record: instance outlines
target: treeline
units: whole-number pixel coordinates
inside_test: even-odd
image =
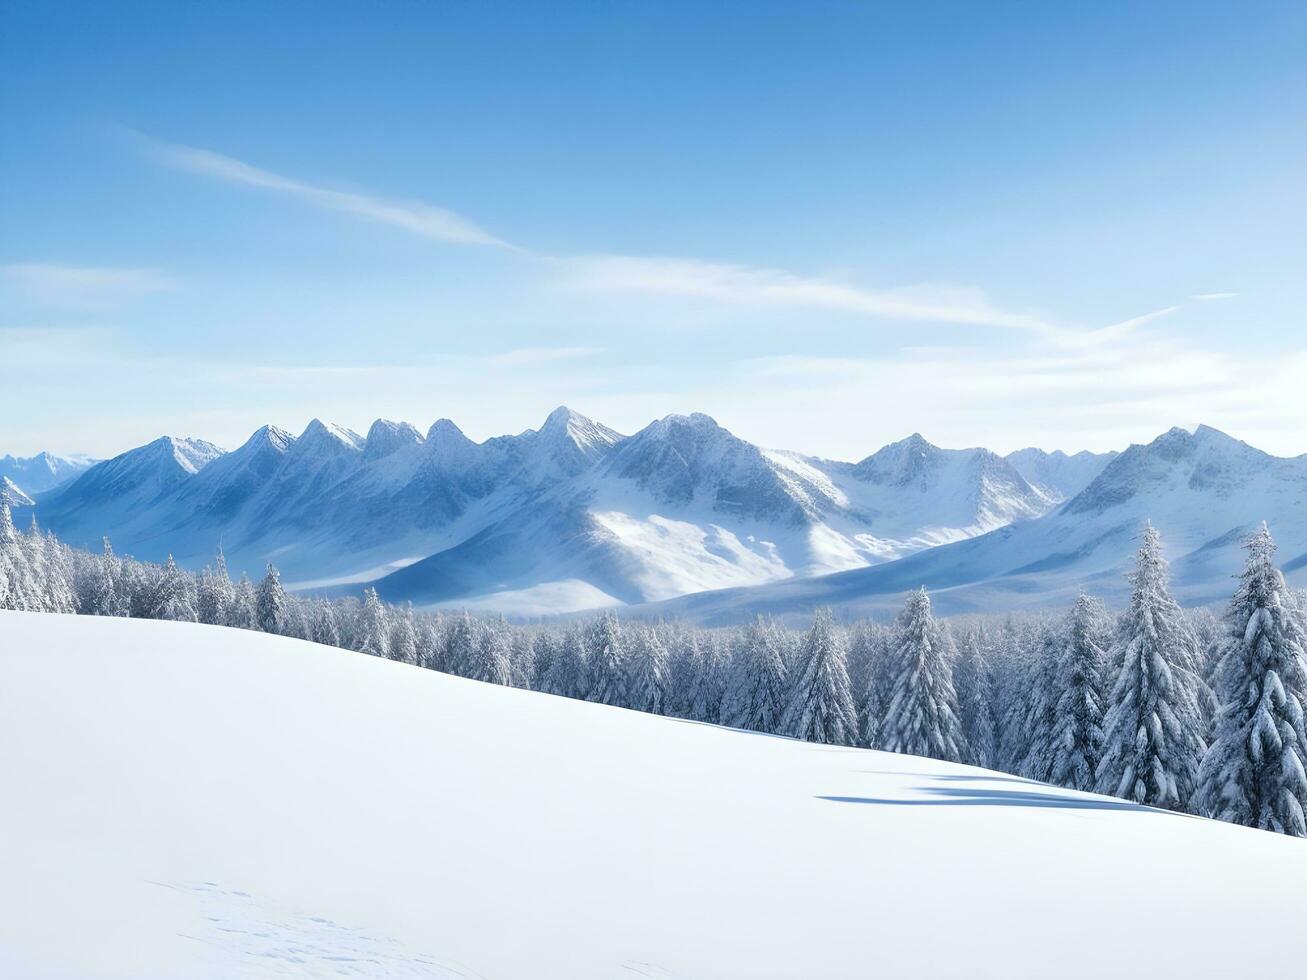
[[[793,631],[763,617],[740,628],[702,629],[681,622],[624,622],[608,611],[586,622],[528,627],[462,613],[422,612],[386,604],[369,588],[362,599],[327,600],[287,594],[271,565],[257,585],[244,575],[232,582],[221,553],[199,574],[115,555],[107,539],[101,555],[70,549],[37,528],[16,532],[7,505],[0,501],[0,608],[190,621],[276,633],[481,680],[650,712],[831,744],[863,746],[983,766],[1074,789],[1105,793],[1150,806],[1181,810],[1297,836],[1307,836],[1307,726],[1307,603],[1289,590],[1274,563],[1275,545],[1265,527],[1248,541],[1246,566],[1222,620],[1206,610],[1183,611],[1171,595],[1157,530],[1146,528],[1133,574],[1130,604],[1119,616],[1085,595],[1062,617],[1035,615],[948,622],[934,617],[926,591],[912,593],[892,625],[869,621],[839,625],[827,610],[817,612],[808,630]]]

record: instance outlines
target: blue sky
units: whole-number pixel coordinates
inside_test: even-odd
[[[533,426],[562,402],[628,432],[667,412],[707,411],[737,433],[764,444],[853,459],[917,429],[941,445],[1105,449],[1204,421],[1278,453],[1307,452],[1307,205],[1307,9],[1300,3],[546,4],[42,4],[0,0],[0,358],[0,452],[118,451],[168,431],[234,446],[264,421],[298,430],[314,415],[362,429],[378,415],[426,424],[449,415],[477,438]]]

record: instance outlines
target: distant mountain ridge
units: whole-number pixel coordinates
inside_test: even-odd
[[[94,459],[82,455],[60,456],[45,451],[34,456],[23,458],[7,455],[0,457],[0,481],[6,481],[14,500],[20,492],[25,497],[52,489],[72,479],[96,463]]]
[[[616,603],[644,603],[716,588],[754,585],[878,564],[1042,515],[1062,500],[1074,476],[1036,486],[1007,459],[984,449],[944,450],[916,434],[852,464],[756,447],[701,414],[667,416],[628,436],[560,407],[536,430],[474,442],[446,418],[422,432],[408,423],[377,419],[365,436],[315,418],[299,436],[265,425],[231,453],[202,440],[165,437],[96,465],[66,485],[33,496],[38,519],[72,544],[95,547],[106,534],[121,551],[156,560],[171,552],[185,566],[203,566],[221,543],[232,567],[259,570],[270,559],[295,586],[338,590],[373,580],[386,598],[424,603],[486,603],[515,611],[556,611]],[[1036,466],[1035,451],[1025,451],[1022,466]]]
[[[988,612],[1071,603],[1081,589],[1120,602],[1127,592],[1126,574],[1143,527],[1150,521],[1161,530],[1177,596],[1189,604],[1224,602],[1242,565],[1241,545],[1264,520],[1278,541],[1280,565],[1297,585],[1307,584],[1307,456],[1277,458],[1205,425],[1192,432],[1176,428],[1116,455],[1079,493],[1042,517],[906,557],[899,561],[818,578],[688,596],[645,608],[643,614],[682,616],[704,622],[731,622],[757,613],[804,614],[826,604],[849,614],[885,614],[897,607],[904,591],[924,586],[932,591],[936,607],[947,613]]]

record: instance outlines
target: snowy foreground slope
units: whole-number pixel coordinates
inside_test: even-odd
[[[500,688],[284,638],[180,623],[0,613],[0,977],[370,976],[523,978],[720,977],[1233,977],[1296,974],[1307,954],[1303,896],[1307,843],[913,757],[810,745]]]

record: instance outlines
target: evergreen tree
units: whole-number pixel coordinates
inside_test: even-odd
[[[1023,740],[1026,750],[1015,771],[1027,778],[1040,781],[1049,781],[1053,751],[1053,742],[1057,735],[1057,705],[1061,693],[1057,685],[1061,645],[1058,631],[1052,623],[1043,623],[1041,632],[1039,648],[1024,715],[1019,722],[1027,729]]]
[[[213,569],[206,568],[200,579],[198,586],[196,611],[200,622],[215,625],[228,623],[230,619],[230,607],[233,596],[232,584],[230,580],[223,551],[220,546],[217,552]]]
[[[8,500],[0,498],[0,609],[19,610],[30,610],[36,606],[36,585],[21,538],[14,526]]]
[[[587,639],[589,670],[591,686],[588,700],[598,703],[624,707],[629,706],[630,698],[622,632],[615,614],[610,611],[602,614],[590,627]]]
[[[1109,696],[1104,725],[1104,747],[1097,773],[1097,791],[1163,809],[1182,809],[1188,804],[1204,749],[1203,728],[1196,692],[1201,681],[1195,674],[1194,638],[1168,587],[1168,574],[1157,530],[1148,525],[1132,578],[1133,592],[1110,656],[1116,679]]]
[[[119,563],[113,552],[109,537],[104,537],[102,555],[94,557],[88,562],[88,579],[83,608],[86,614],[104,616],[118,616],[125,615],[127,611],[125,604],[118,594],[117,583],[119,576]]]
[[[959,704],[959,717],[967,750],[967,762],[986,768],[996,767],[998,751],[992,681],[987,657],[984,651],[984,633],[974,630],[964,638],[954,674]]]
[[[511,685],[524,690],[533,690],[536,679],[536,647],[533,637],[520,631],[510,631],[511,639],[510,648]],[[500,617],[505,629],[509,629]]]
[[[279,579],[279,574],[274,565],[268,563],[264,579],[261,582],[256,595],[256,615],[259,629],[270,634],[283,635],[286,631],[287,598]]]
[[[777,630],[774,624],[759,616],[745,633],[740,649],[738,669],[734,673],[727,723],[737,728],[772,733],[779,732],[789,698],[787,671]]]
[[[729,655],[719,636],[707,631],[696,644],[701,654],[696,662],[697,668],[691,700],[690,716],[696,720],[716,724],[722,722],[722,711],[730,670]]]
[[[314,604],[309,627],[309,637],[313,642],[329,646],[338,647],[342,646],[342,641],[339,622],[335,608],[332,603],[325,601],[319,601]]]
[[[585,688],[585,676],[583,642],[579,629],[573,626],[559,641],[550,664],[542,680],[541,689],[548,693],[566,697],[583,698],[588,692]]]
[[[1106,697],[1107,646],[1110,641],[1110,623],[1105,608],[1097,599],[1081,595],[1059,634],[1059,653],[1054,676],[1056,697],[1053,715],[1053,736],[1048,743],[1047,779],[1055,784],[1084,791],[1094,791],[1097,779],[1096,774],[1103,748],[1103,726]]]
[[[896,622],[891,658],[894,679],[880,737],[880,747],[890,751],[931,757],[948,761],[962,761],[966,753],[952,678],[950,658],[951,639],[933,617],[929,598],[924,588],[910,595]]]
[[[669,660],[669,688],[667,702],[667,714],[683,718],[695,718],[695,699],[701,673],[703,656],[695,630],[683,629],[675,633]]]
[[[630,708],[654,714],[665,714],[669,665],[667,652],[656,632],[650,627],[636,627],[629,661],[630,667]]]
[[[405,608],[392,616],[388,654],[390,658],[399,662],[410,664],[418,664],[418,637],[411,602]]]
[[[481,628],[475,631],[471,654],[465,676],[475,680],[507,686],[511,683],[511,645],[506,625],[501,620],[497,625],[483,624]]]
[[[879,734],[888,702],[890,685],[892,679],[888,664],[888,634],[880,624],[863,623],[856,633],[852,646],[861,650],[859,656],[863,663],[861,686],[854,684],[852,688],[857,698],[858,730],[857,744],[866,747],[874,747],[878,744]]]
[[[178,568],[170,553],[162,571],[156,581],[157,594],[154,601],[153,618],[187,622],[196,622],[197,618],[191,593],[189,577]]]
[[[788,706],[782,720],[782,731],[807,741],[851,746],[857,738],[857,719],[846,669],[844,644],[828,609],[819,609],[801,647],[795,672]]]
[[[1302,611],[1288,594],[1283,577],[1273,562],[1276,547],[1265,524],[1248,543],[1248,561],[1225,617],[1225,640],[1215,679],[1219,706],[1213,743],[1201,765],[1196,803],[1201,810],[1220,820],[1301,837],[1307,836],[1307,726],[1303,720],[1307,705],[1307,624]]]
[[[389,631],[386,610],[380,600],[375,588],[368,587],[365,592],[355,625],[353,647],[356,651],[385,659],[389,654]]]
[[[454,617],[446,634],[443,659],[446,671],[463,676],[471,676],[478,640],[476,625],[465,609],[458,616]]]
[[[418,624],[416,633],[417,645],[416,653],[418,665],[424,668],[434,670],[444,670],[441,653],[442,647],[436,624],[428,617],[423,617],[422,621]]]
[[[228,608],[228,625],[232,627],[251,630],[258,630],[258,623],[254,588],[247,575],[243,572],[233,591]]]

